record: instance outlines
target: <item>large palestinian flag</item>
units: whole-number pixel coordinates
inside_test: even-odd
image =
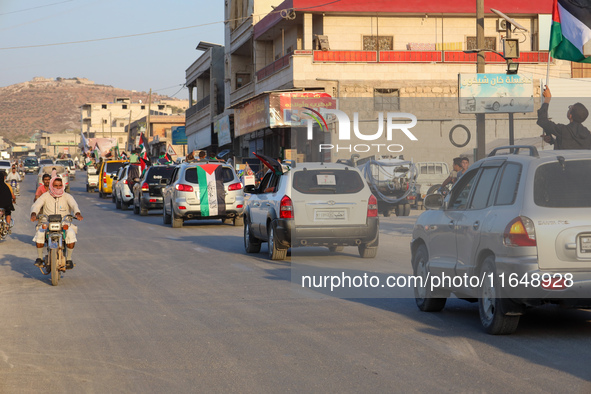
[[[554,0],[553,8],[550,46],[551,56],[557,59],[569,60],[576,62],[591,63],[591,2],[587,0]]]
[[[222,172],[224,168],[218,164],[204,164],[196,166],[199,186],[199,193],[201,212],[201,216],[212,216],[225,215],[226,210],[225,195]]]

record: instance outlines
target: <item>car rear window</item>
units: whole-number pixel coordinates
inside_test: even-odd
[[[534,181],[534,200],[535,204],[542,207],[561,208],[578,208],[591,207],[591,160],[574,160],[561,163],[558,161],[539,166],[536,171]]]
[[[123,162],[114,162],[112,163],[106,163],[105,166],[105,172],[111,175],[118,173],[116,172],[124,165],[128,163]]]
[[[0,166],[6,166],[10,167],[11,166],[11,162],[7,161],[0,161]]]
[[[349,170],[331,169],[319,169],[315,170],[297,171],[293,176],[293,188],[301,193],[308,194],[348,194],[360,192],[364,187],[364,182],[358,172]]]
[[[159,181],[161,179],[170,179],[175,167],[151,167],[147,175],[147,182],[150,183],[155,181]]]
[[[37,165],[38,163],[39,162],[35,159],[26,159],[24,163],[26,165]]]
[[[192,183],[198,183],[197,168],[187,168],[185,172],[185,181]],[[233,181],[235,179],[234,175],[235,175],[234,171],[230,168],[226,167],[222,167],[222,181],[225,183]]]
[[[54,164],[52,160],[44,159],[40,161],[40,164],[44,165],[48,165],[49,163],[49,165]]]

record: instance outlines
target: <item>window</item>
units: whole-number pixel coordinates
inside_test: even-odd
[[[495,205],[511,205],[515,202],[515,198],[517,193],[521,171],[521,166],[513,163],[508,163],[503,170],[502,177],[500,182],[496,200]]]
[[[165,106],[163,105],[158,105],[158,109],[160,110],[164,110],[165,108]]]
[[[461,177],[456,186],[455,184],[452,190],[452,196],[449,205],[449,209],[466,209],[471,190],[472,190],[478,169],[470,171]]]
[[[376,50],[382,51],[393,50],[393,36],[363,36],[363,50],[370,51],[378,51]],[[379,50],[378,47],[378,42],[379,44]]]
[[[374,91],[374,110],[379,111],[387,111],[400,110],[399,90],[390,88],[391,89],[376,88]]]
[[[107,124],[107,119],[101,119],[103,120],[103,124]]]
[[[561,163],[557,161],[542,165],[536,170],[534,181],[534,201],[536,205],[544,207],[557,208],[586,208],[591,207],[591,160],[572,160]]]
[[[236,76],[236,89],[238,89],[242,87],[251,82],[251,75],[248,73],[237,73]]]
[[[198,184],[197,168],[187,168],[185,172],[185,180],[191,183]],[[222,167],[222,182],[225,183],[230,182],[234,180],[234,174],[233,170],[227,167]]]
[[[103,104],[102,107],[102,109],[107,109],[107,105],[105,104]]]
[[[485,46],[481,49],[495,50],[496,52],[496,45],[497,41],[496,37],[485,37]],[[478,49],[477,44],[476,37],[474,36],[468,36],[466,39],[466,50],[471,50]]]
[[[293,176],[293,188],[301,193],[308,194],[350,194],[360,192],[364,187],[364,182],[361,178],[358,172],[349,170],[326,169],[318,170],[297,171]]]
[[[474,196],[470,205],[470,209],[481,209],[485,208],[489,206],[489,199],[495,179],[499,169],[498,167],[492,167],[483,169],[474,193]]]
[[[141,105],[140,109],[141,107],[141,110],[145,110],[145,105]]]
[[[123,104],[122,106],[122,110],[123,108],[124,110],[128,108],[129,107],[125,104]]]
[[[119,125],[119,127],[124,127],[124,123],[122,122],[120,122]]]

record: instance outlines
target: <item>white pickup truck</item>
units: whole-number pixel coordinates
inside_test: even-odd
[[[414,204],[416,209],[423,209],[423,199],[429,194],[431,194],[440,187],[443,182],[449,177],[450,173],[448,165],[444,162],[417,162],[415,164],[417,172],[414,197]],[[408,199],[412,202],[412,197]]]
[[[99,181],[99,177],[98,170],[91,164],[90,163],[87,167],[87,178],[86,191],[89,192],[95,192],[98,187]]]

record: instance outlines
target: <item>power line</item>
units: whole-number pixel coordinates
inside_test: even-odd
[[[15,11],[3,13],[0,13],[0,16],[24,12],[37,9],[51,6],[65,3],[75,1],[73,0],[66,0],[60,2],[34,7],[29,8]]]
[[[243,21],[252,17],[257,17],[280,13],[286,10],[281,10],[279,11],[273,11],[265,14],[251,15],[245,17],[225,20],[221,22],[218,21],[196,25],[164,30],[126,35],[112,37],[74,41],[57,43],[10,47],[0,48],[0,50],[23,49],[37,48],[46,47],[66,45],[105,41],[112,40],[158,34],[190,29],[213,25],[215,24],[236,21]],[[307,9],[316,8],[342,1],[340,0],[336,0],[331,2],[315,6],[307,7],[301,9]],[[292,11],[298,11],[299,9],[293,8]],[[66,0],[70,2],[74,0]]]

